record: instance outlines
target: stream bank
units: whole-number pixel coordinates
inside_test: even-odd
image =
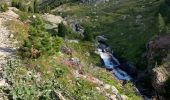
[[[151,90],[144,87],[143,86],[144,83],[143,82],[145,79],[142,78],[146,78],[146,75],[142,75],[146,73],[141,71],[140,71],[130,63],[127,61],[121,61],[114,53],[112,49],[106,42],[107,39],[101,36],[98,36],[96,39],[97,44],[96,47],[97,48],[96,52],[100,55],[102,66],[103,66],[107,69],[106,70],[110,71],[117,80],[119,80],[123,81],[123,84],[127,84],[125,83],[131,81],[136,89],[137,94],[138,94],[143,97],[144,100],[146,100],[151,99],[154,94],[153,91],[150,93]]]

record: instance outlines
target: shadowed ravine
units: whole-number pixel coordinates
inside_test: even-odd
[[[97,51],[100,56],[102,64],[106,69],[106,70],[111,71],[116,78],[116,79],[121,80],[122,80],[124,84],[125,83],[129,81],[132,82],[136,89],[137,94],[143,97],[144,100],[147,100],[152,97],[150,95],[152,94],[145,93],[145,89],[140,86],[138,80],[138,78],[136,78],[137,72],[138,72],[137,69],[131,66],[126,62],[122,62],[117,58],[115,57],[113,52],[111,48],[105,41],[98,41],[97,39],[98,44],[97,49]]]

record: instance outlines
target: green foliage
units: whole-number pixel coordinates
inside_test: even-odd
[[[53,66],[50,68],[55,69],[49,74],[46,69],[43,73],[37,72],[37,71],[33,69],[29,69],[25,67],[24,66],[21,62],[20,60],[10,60],[5,68],[5,76],[11,84],[10,92],[9,94],[9,98],[11,98],[14,100],[43,100],[55,100],[57,95],[55,94],[55,90],[59,89],[60,88],[60,84],[59,86],[57,79],[63,76],[65,73],[64,69],[61,68],[57,66]]]
[[[165,19],[166,22],[169,23],[170,23],[170,5],[169,5],[166,3],[162,3],[160,7],[160,12]],[[168,0],[168,2],[169,2],[169,1]]]
[[[164,32],[166,32],[166,25],[164,20],[161,14],[159,13],[158,19],[159,25],[159,29],[161,33]]]
[[[18,11],[16,12],[19,16],[21,21],[25,21],[25,20],[29,19],[29,16],[33,15],[27,12]]]
[[[37,16],[34,20],[33,18],[29,31],[29,35],[28,39],[26,39],[22,48],[21,49],[21,55],[24,57],[30,57],[32,56],[34,52],[32,51],[38,50],[37,54],[38,53],[39,53],[38,55],[46,54],[47,55],[51,55],[57,53],[59,50],[60,45],[62,44],[62,40],[59,37],[55,36],[56,37],[51,36],[48,32],[46,32],[44,28],[44,24],[43,20],[39,17]]]
[[[91,100],[93,98],[95,100],[97,100],[98,97],[96,97],[96,93],[95,89],[91,83],[82,79],[77,79],[75,80],[76,88],[74,90],[74,94],[76,98],[74,99],[79,100]]]
[[[23,3],[25,3],[24,0],[12,0],[12,3],[11,3],[13,7],[15,7],[21,10],[22,11],[26,11],[26,5]]]
[[[83,38],[81,34],[79,33],[73,32],[73,31],[69,26],[65,25],[63,24],[65,23],[60,23],[58,26],[58,36],[67,38],[68,39],[82,39]]]
[[[67,27],[62,23],[61,22],[58,26],[58,36],[63,37],[65,37],[66,34],[69,34],[69,31]]]
[[[91,32],[90,28],[88,27],[85,28],[84,36],[84,40],[88,41],[92,41],[93,39],[93,34]]]
[[[165,0],[165,3],[170,6],[170,1],[169,0]]]
[[[35,13],[39,12],[38,7],[38,0],[34,0],[33,3],[34,11]]]
[[[8,5],[5,3],[1,4],[0,5],[0,11],[4,12],[8,10]]]
[[[50,6],[46,5],[44,8],[44,12],[50,12],[50,8],[51,10]]]
[[[169,96],[170,92],[170,78],[168,78],[165,84],[166,84],[165,89],[166,89],[166,93],[165,96],[167,100],[170,99],[170,94]]]
[[[32,0],[31,2],[27,0],[12,0],[11,5],[12,3],[12,6],[17,8],[21,10],[22,11],[28,12],[35,13],[39,12],[38,5],[38,0]]]
[[[49,2],[50,1],[46,1],[41,4],[40,3],[40,7],[41,11],[39,12],[46,12],[47,11],[48,13],[47,6],[49,10],[50,9],[54,9],[54,8],[59,6],[65,3],[76,1],[77,0],[52,0]]]

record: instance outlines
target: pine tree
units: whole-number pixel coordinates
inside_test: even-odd
[[[34,9],[34,13],[37,13],[38,11],[38,1],[36,0],[34,0],[34,4],[33,5]]]
[[[90,28],[88,27],[87,26],[84,32],[84,40],[91,41],[93,40],[93,35],[90,31]]]
[[[65,37],[66,34],[69,34],[69,32],[66,26],[62,23],[61,22],[58,26],[58,36],[63,37]]]
[[[166,32],[166,25],[164,19],[160,13],[159,14],[158,19],[159,25],[159,29],[161,33],[164,32]]]

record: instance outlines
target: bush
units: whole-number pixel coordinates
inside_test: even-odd
[[[25,58],[25,57],[38,58],[39,56],[43,54],[47,55],[51,55],[54,54],[59,51],[59,48],[62,42],[62,41],[59,37],[55,36],[56,37],[51,36],[48,32],[45,31],[44,27],[44,23],[40,17],[38,17],[34,19],[33,20],[30,27],[29,32],[29,36],[27,40],[25,40],[23,47],[21,49],[21,56]]]
[[[159,25],[159,29],[161,33],[164,32],[166,32],[166,25],[164,19],[160,13],[159,14],[158,19]]]
[[[168,5],[170,5],[170,0],[165,0],[165,3]]]
[[[91,32],[90,28],[88,27],[87,26],[84,32],[84,40],[88,41],[92,41],[93,39],[93,34]]]
[[[8,6],[5,2],[4,4],[0,4],[0,11],[4,12],[8,10]]]
[[[12,6],[17,8],[21,10],[22,11],[35,13],[39,12],[38,7],[38,0],[30,1],[33,2],[33,3],[28,4],[28,1],[24,0],[12,0],[12,3],[11,1]]]
[[[170,6],[168,4],[164,3],[162,3],[160,7],[160,10],[159,10],[161,14],[164,18],[166,22],[166,23],[170,23]]]
[[[34,13],[35,13],[39,12],[38,7],[38,0],[34,0],[33,6],[34,8]]]
[[[61,22],[58,26],[58,36],[63,37],[65,37],[66,34],[69,34],[69,31],[66,26],[62,23]]]

